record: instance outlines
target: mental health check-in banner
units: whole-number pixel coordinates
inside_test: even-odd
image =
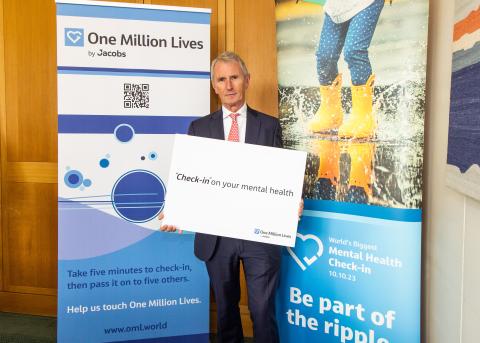
[[[282,342],[346,342],[365,343],[420,342],[421,231],[423,143],[428,9],[428,1],[398,0],[279,0],[276,7],[279,95],[279,115],[287,148],[308,151],[304,190],[305,210],[299,226],[295,248],[284,249],[277,313]]]
[[[173,134],[185,133],[191,120],[209,112],[210,10],[187,8],[92,2],[57,1],[59,191],[58,342],[109,342],[132,341],[179,342],[208,342],[209,322],[209,282],[204,266],[193,257],[193,234],[167,234],[156,231],[160,225],[157,217],[164,205]]]

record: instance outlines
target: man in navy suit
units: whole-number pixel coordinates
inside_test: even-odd
[[[243,342],[243,333],[239,308],[240,292],[240,283],[239,276],[240,260],[243,264],[248,292],[248,304],[253,325],[255,343],[278,343],[279,339],[275,313],[275,293],[278,282],[281,254],[281,248],[276,245],[197,233],[195,237],[194,248],[195,255],[206,263],[217,306],[217,341],[223,343],[232,343]],[[189,135],[276,147],[282,147],[281,128],[278,119],[259,112],[247,106],[245,96],[250,80],[250,76],[243,60],[233,52],[224,52],[213,61],[211,67],[212,85],[222,104],[222,109],[192,122],[188,131]],[[174,231],[176,227],[169,225],[163,225],[161,231]],[[238,213],[239,218],[249,213]],[[255,166],[245,165],[244,168],[251,168]],[[212,213],[207,215],[215,215],[215,208]]]

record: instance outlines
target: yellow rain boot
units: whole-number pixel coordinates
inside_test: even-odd
[[[316,183],[315,184],[314,197],[319,199],[328,200],[335,200],[340,177],[340,170],[339,166],[340,150],[338,141],[319,140],[315,142],[316,152],[319,159],[319,166]]]
[[[314,117],[308,124],[309,130],[313,132],[326,132],[338,129],[338,127],[342,124],[343,118],[343,113],[341,101],[341,91],[342,77],[340,73],[329,86],[320,86],[320,92],[321,104]]]
[[[351,160],[350,165],[349,181],[348,183],[350,192],[355,190],[355,186],[359,191],[363,190],[364,192],[365,200],[371,199],[372,195],[372,173],[374,150],[374,144],[369,142],[365,142],[363,143],[354,143],[349,146],[347,150]]]
[[[339,164],[340,150],[339,145],[337,141],[321,140],[316,142],[317,152],[318,157],[319,155],[319,162],[318,179],[329,179],[332,185],[336,186],[339,180]]]
[[[356,86],[352,86],[352,110],[349,119],[341,125],[338,131],[338,136],[342,138],[370,138],[374,136],[376,127],[375,117],[373,111],[373,91],[374,75],[371,75],[365,85]]]

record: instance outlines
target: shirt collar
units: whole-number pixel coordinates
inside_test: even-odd
[[[231,113],[237,113],[241,116],[240,117],[246,118],[247,112],[247,106],[245,102],[243,105],[238,111],[234,112],[229,111],[228,109],[223,106],[222,107],[223,117],[224,119],[228,117]]]

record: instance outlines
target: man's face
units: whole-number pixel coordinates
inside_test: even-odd
[[[235,61],[227,62],[220,61],[215,64],[213,72],[214,76],[212,84],[216,94],[218,95],[223,105],[228,109],[232,111],[236,111],[245,103],[245,96],[249,83],[249,76],[245,76],[242,71],[239,63]]]

